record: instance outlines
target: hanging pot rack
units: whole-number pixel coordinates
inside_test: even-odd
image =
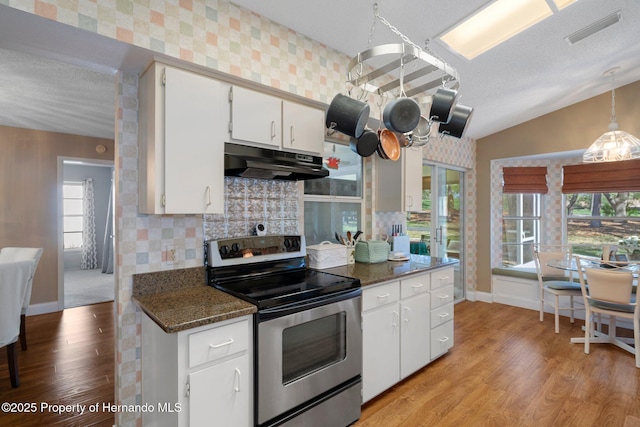
[[[428,94],[430,90],[447,85],[450,89],[457,89],[459,85],[458,73],[453,67],[439,58],[426,46],[426,50],[419,47],[378,13],[378,4],[374,3],[374,17],[369,40],[370,45],[375,25],[377,19],[402,39],[402,43],[381,45],[368,48],[355,56],[349,63],[347,69],[347,83],[362,91],[361,98],[368,92],[379,95],[390,93],[394,97],[402,96],[411,97]]]

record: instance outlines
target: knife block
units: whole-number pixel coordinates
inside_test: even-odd
[[[392,246],[393,248],[393,252],[402,252],[407,257],[410,253],[410,237],[407,235],[402,235],[398,236],[393,236]]]

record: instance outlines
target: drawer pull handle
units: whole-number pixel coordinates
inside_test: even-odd
[[[380,299],[389,297],[390,295],[389,293],[385,293],[387,294],[377,295],[377,299],[378,298]]]
[[[449,295],[447,294],[443,294],[445,295],[440,295],[439,298],[441,299],[445,299],[449,298]]]
[[[231,337],[229,340],[219,344],[214,345],[212,344],[208,345],[211,347],[209,348],[215,349],[231,345],[234,341]]]
[[[439,316],[442,318],[444,318],[449,317],[449,313],[441,313]]]
[[[412,288],[420,288],[424,286],[422,283],[417,284],[411,285]]]
[[[449,276],[442,276],[438,279],[441,281],[449,280]]]
[[[448,341],[449,341],[449,337],[443,337],[439,339],[439,342],[444,343]]]
[[[240,381],[241,373],[238,367],[235,370],[235,376],[236,384],[234,388],[235,393],[236,392],[240,392]]]

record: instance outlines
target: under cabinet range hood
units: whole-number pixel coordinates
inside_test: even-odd
[[[322,157],[290,152],[253,147],[229,143],[225,143],[225,176],[235,176],[247,178],[287,180],[302,180],[322,178],[329,175],[329,171],[323,167]]]

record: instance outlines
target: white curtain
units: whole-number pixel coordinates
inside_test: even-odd
[[[85,270],[90,269],[94,269],[98,267],[97,260],[96,234],[95,221],[95,209],[94,196],[93,181],[91,178],[83,179],[83,243],[82,250],[81,269]]]

